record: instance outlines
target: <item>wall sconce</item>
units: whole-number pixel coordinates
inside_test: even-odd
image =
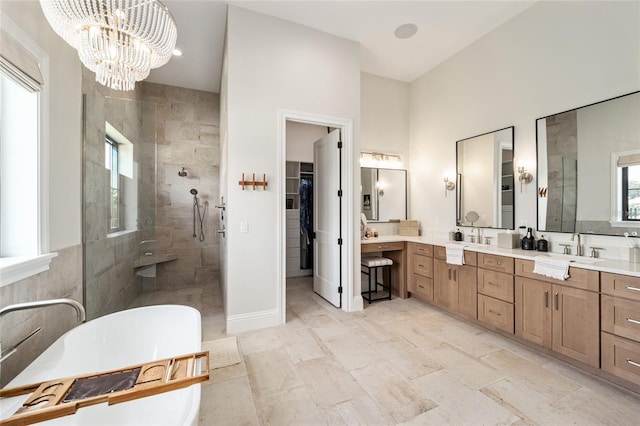
[[[523,166],[518,166],[517,170],[519,175],[519,181],[521,185],[521,194],[523,191],[523,184],[528,184],[532,182],[533,178],[532,174],[526,171],[525,167]]]
[[[445,190],[445,197],[447,197],[448,190],[449,191],[453,191],[455,188],[455,182],[449,180],[449,178],[445,176],[443,180],[444,180]]]
[[[400,168],[402,164],[400,155],[371,152],[361,152],[360,157],[360,167],[387,168]]]
[[[386,186],[386,183],[382,181],[378,181],[375,186],[376,186],[377,192],[379,196],[384,196],[384,190]]]

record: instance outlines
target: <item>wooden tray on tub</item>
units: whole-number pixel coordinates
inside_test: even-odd
[[[110,405],[184,388],[209,379],[209,352],[205,351],[146,363],[106,372],[71,377],[0,390],[0,398],[6,398],[29,394],[30,396],[12,417],[0,421],[3,426],[27,425],[73,414],[80,408],[106,402]]]

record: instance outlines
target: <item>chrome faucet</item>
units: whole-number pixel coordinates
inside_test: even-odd
[[[49,306],[65,304],[73,307],[76,311],[78,322],[84,323],[86,320],[86,313],[82,304],[75,300],[67,298],[62,298],[60,299],[54,299],[12,304],[0,309],[0,318],[6,314],[11,312],[32,309]],[[17,352],[17,348],[41,330],[41,327],[38,328],[23,338],[16,344],[11,347],[4,350],[0,353],[0,364],[8,358]]]
[[[577,237],[577,241],[576,254],[577,256],[581,256],[583,255],[582,250],[581,239],[581,235],[578,233],[573,233],[571,237],[571,241],[574,241],[574,237],[578,236]]]
[[[472,235],[475,229],[477,232],[477,240],[473,241],[475,240],[472,238],[472,241],[470,242],[474,242],[477,241],[477,243],[481,244],[482,242],[480,234],[480,229],[475,227],[472,227],[470,233],[472,237],[474,237],[474,236]]]
[[[65,304],[71,306],[76,310],[78,322],[84,323],[86,320],[86,313],[83,305],[79,302],[75,300],[67,298],[61,298],[59,299],[54,299],[20,303],[6,306],[0,310],[0,318],[6,314],[16,311],[31,309],[49,306]]]

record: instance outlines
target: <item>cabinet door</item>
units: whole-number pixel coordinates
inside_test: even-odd
[[[457,289],[457,307],[453,305],[452,309],[470,318],[477,319],[477,283],[476,266],[468,266],[452,266],[454,283],[454,288]]]
[[[434,301],[436,304],[450,309],[453,308],[451,301],[452,301],[453,287],[450,277],[452,277],[452,267],[443,260],[439,259],[434,259],[434,269],[435,273],[434,286]]]
[[[552,311],[551,307],[552,289],[552,285],[548,283],[521,277],[516,277],[515,286],[515,334],[525,339],[542,346],[551,348],[552,332]]]
[[[599,349],[600,343],[599,294],[575,288],[553,285],[553,341],[552,346],[553,350],[590,365],[598,368],[600,363]]]

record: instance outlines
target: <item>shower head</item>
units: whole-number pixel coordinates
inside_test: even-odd
[[[187,171],[186,173],[185,167],[181,167],[183,168],[179,171],[178,170],[178,175],[181,177],[186,177],[187,175]]]
[[[193,195],[197,195],[198,193],[198,191],[194,188],[193,187],[190,191],[191,194]]]

